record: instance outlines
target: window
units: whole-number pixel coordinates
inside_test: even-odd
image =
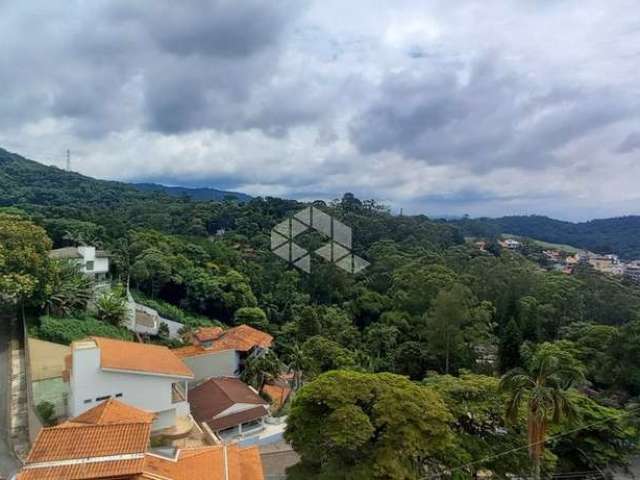
[[[122,393],[118,393],[114,396],[117,398],[121,398],[123,395]]]
[[[93,271],[94,269],[94,261],[87,261],[85,267],[87,271]]]
[[[92,402],[92,400],[90,399],[85,399],[83,402],[84,404],[88,404]]]
[[[108,395],[106,396],[97,397],[96,400],[98,402],[102,401],[107,400],[112,396]]]

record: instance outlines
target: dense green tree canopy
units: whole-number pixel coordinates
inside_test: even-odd
[[[427,472],[425,462],[427,458],[444,454],[454,441],[448,424],[452,418],[439,395],[402,377],[390,374],[372,374],[336,371],[324,374],[300,390],[293,403],[285,436],[302,456],[302,463],[291,470],[290,478],[311,479],[417,479]]]

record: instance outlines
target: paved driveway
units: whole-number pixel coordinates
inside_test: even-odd
[[[11,359],[9,350],[10,330],[9,325],[10,317],[4,314],[0,313],[0,475],[8,478],[18,470],[19,466],[7,441],[9,424],[9,405],[10,385],[9,372]]]

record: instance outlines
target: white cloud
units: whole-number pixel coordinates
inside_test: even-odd
[[[381,199],[414,212],[491,214],[546,212],[566,219],[640,212],[637,199],[640,72],[637,68],[637,46],[640,42],[640,13],[634,0],[567,0],[550,2],[411,0],[382,1],[354,0],[243,2],[204,0],[169,8],[164,3],[27,1],[0,4],[0,82],[4,90],[0,102],[0,145],[46,163],[63,165],[65,149],[72,148],[74,168],[89,175],[126,180],[153,180],[186,185],[208,185],[265,195],[332,198],[346,191]]]

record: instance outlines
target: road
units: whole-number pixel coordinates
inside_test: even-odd
[[[0,313],[0,477],[10,478],[10,476],[18,470],[19,464],[14,456],[7,440],[9,433],[9,424],[10,414],[9,410],[10,388],[10,380],[9,375],[11,358],[9,349],[10,333],[10,317],[4,314]]]

